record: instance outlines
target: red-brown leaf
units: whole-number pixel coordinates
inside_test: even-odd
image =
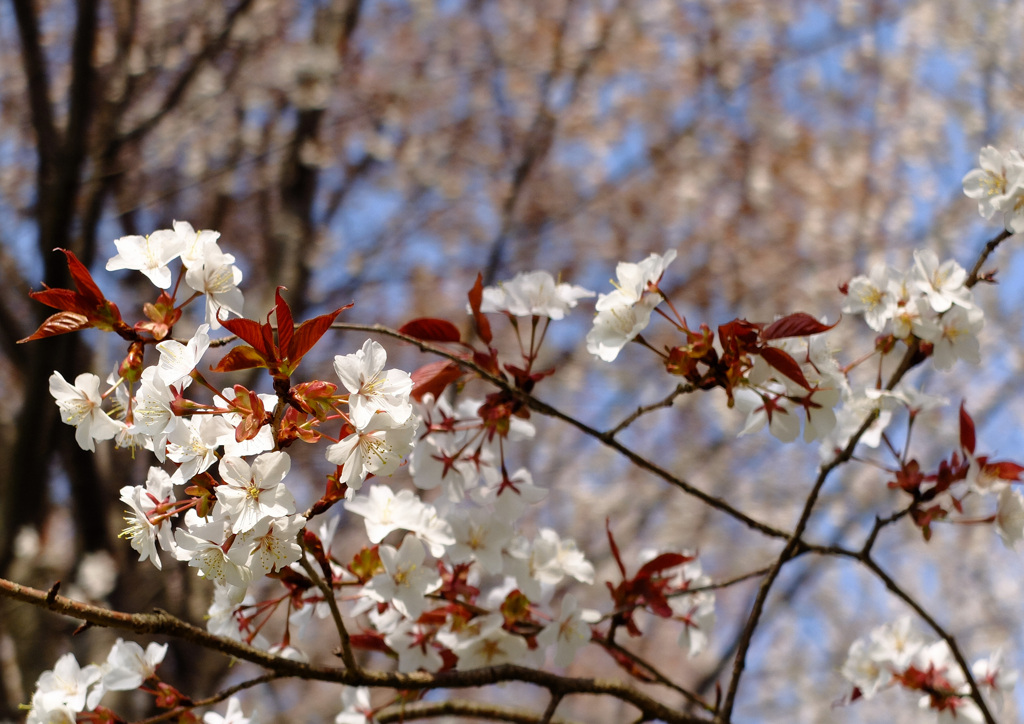
[[[765,340],[771,340],[788,337],[807,336],[825,332],[835,327],[838,322],[831,325],[826,325],[807,313],[798,312],[779,319],[768,326],[762,331],[761,337]]]
[[[411,394],[412,398],[419,401],[428,393],[433,395],[437,400],[447,385],[459,379],[463,373],[460,367],[452,361],[442,360],[425,365],[414,371],[411,376],[413,383]]]
[[[239,318],[219,319],[221,324],[232,333],[259,351],[262,357],[268,361],[274,359],[274,350],[266,345],[261,325],[253,320]]]
[[[351,303],[331,312],[305,321],[294,330],[294,335],[291,340],[291,349],[281,346],[282,354],[286,356],[293,371],[303,357],[327,331],[341,312],[352,307]]]
[[[66,333],[77,331],[91,326],[89,319],[83,315],[72,312],[58,312],[45,320],[33,334],[17,342],[22,343]]]
[[[811,388],[802,371],[799,364],[793,357],[783,350],[772,347],[765,347],[757,351],[769,365],[781,373],[806,389],[810,390]]]
[[[286,288],[282,286],[278,286],[275,291],[275,316],[277,324],[278,343],[278,347],[283,358],[291,359],[292,340],[294,332],[294,322],[289,305],[281,295],[281,291]]]
[[[40,291],[28,292],[31,298],[46,305],[59,310],[79,313],[86,316],[95,309],[95,305],[85,300],[81,294],[67,289],[46,288]]]
[[[212,370],[216,372],[224,372],[242,370],[269,366],[267,362],[259,352],[250,346],[242,345],[232,349],[228,354],[223,357],[220,361]]]
[[[468,296],[472,312],[479,336],[485,344],[490,344],[493,337],[488,319],[480,311],[483,287],[482,282],[482,274],[478,274],[477,279],[472,289],[469,291]]]
[[[976,442],[976,436],[975,425],[970,415],[968,414],[962,401],[959,412],[960,434],[960,441],[961,449],[970,454],[974,453]]]
[[[670,553],[672,552],[659,555],[642,566],[638,572],[634,580],[651,577],[653,575],[684,564],[693,560],[694,556],[688,556],[678,553]]]
[[[68,265],[69,271],[80,293],[94,302],[97,306],[101,305],[104,300],[104,296],[88,270],[82,262],[78,259],[74,253],[68,250],[59,248],[55,251],[60,251],[65,254]]]
[[[423,341],[457,343],[461,341],[461,333],[455,325],[446,320],[434,318],[417,318],[403,325],[398,331],[403,334]]]

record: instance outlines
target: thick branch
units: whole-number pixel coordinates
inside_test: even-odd
[[[97,625],[148,634],[169,635],[258,665],[280,676],[340,683],[352,686],[365,686],[412,690],[482,687],[512,681],[530,683],[546,689],[554,695],[584,694],[607,695],[630,704],[640,710],[647,719],[660,719],[670,724],[708,724],[707,720],[681,713],[620,682],[612,680],[566,677],[522,666],[504,665],[471,670],[437,673],[419,672],[406,674],[372,670],[361,670],[313,665],[276,656],[239,642],[221,638],[165,612],[129,614],[79,602],[0,578],[0,596],[21,601]]]

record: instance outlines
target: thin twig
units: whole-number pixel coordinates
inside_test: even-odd
[[[341,646],[341,657],[347,668],[356,671],[360,669],[353,652],[350,637],[345,626],[333,591],[327,582],[316,571],[306,556],[306,551],[303,546],[303,552],[299,559],[302,567],[320,590],[330,610],[334,623],[339,635]],[[301,547],[302,531],[299,534]]]
[[[609,437],[613,438],[644,414],[655,410],[672,406],[676,398],[682,395],[693,392],[696,388],[691,384],[679,384],[670,394],[660,401],[644,406],[640,406],[632,413],[616,426],[605,433]]]
[[[700,707],[706,711],[713,713],[714,708],[695,694],[675,683],[654,666],[638,655],[630,651],[611,639],[605,638],[601,640],[601,644],[609,649],[613,649],[647,672],[655,682],[681,695],[692,704]]]

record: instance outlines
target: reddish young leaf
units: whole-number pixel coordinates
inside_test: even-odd
[[[362,650],[377,651],[383,653],[391,653],[391,649],[385,644],[383,634],[371,632],[365,633],[358,633],[350,635],[350,643],[353,648]]]
[[[289,306],[281,295],[281,291],[286,288],[282,286],[278,286],[275,291],[275,318],[277,323],[278,343],[278,347],[281,351],[283,357],[288,357],[287,350],[291,350],[293,333],[295,327],[292,314]]]
[[[75,326],[73,317],[51,317],[31,336],[19,341],[19,343],[82,329],[86,327],[94,327],[104,331],[114,331],[126,339],[133,340],[137,338],[131,328],[123,321],[116,305],[105,298],[86,268],[72,252],[62,249],[57,249],[65,254],[71,275],[78,291],[48,288],[45,284],[42,291],[30,292],[29,296],[35,300],[64,312],[68,312],[85,317],[88,323],[81,326]]]
[[[50,288],[45,286],[43,290],[29,292],[29,296],[33,299],[48,306],[65,311],[80,313],[86,316],[97,306],[93,302],[79,293],[71,290]]]
[[[610,528],[610,519],[606,517],[606,530],[612,554],[620,570],[623,579],[627,578],[626,569],[622,561],[620,553]]]
[[[330,312],[305,321],[295,328],[288,345],[281,343],[282,356],[288,360],[290,369],[294,370],[304,356],[327,331],[341,312],[352,307],[352,303]],[[282,339],[279,328],[279,340]]]
[[[413,385],[410,397],[420,402],[427,393],[432,394],[437,400],[447,385],[459,379],[463,373],[460,367],[455,363],[449,360],[440,360],[420,367],[411,374]]]
[[[807,313],[798,312],[779,319],[768,326],[763,330],[761,335],[763,340],[772,340],[786,337],[807,336],[824,332],[834,328],[838,322],[831,325],[826,325]]]
[[[68,264],[69,271],[76,286],[82,296],[94,302],[97,306],[101,304],[105,301],[105,297],[93,279],[89,271],[73,252],[65,249],[54,249],[64,253]]]
[[[263,359],[268,362],[275,358],[275,351],[272,346],[267,346],[261,324],[252,320],[241,318],[232,318],[222,319],[218,318],[221,324],[232,333],[247,343],[258,352]]]
[[[457,343],[461,341],[461,333],[455,325],[446,320],[434,318],[417,318],[400,327],[398,331],[403,334],[423,341]]]
[[[80,330],[91,326],[88,318],[83,315],[73,312],[59,312],[47,318],[33,334],[18,341],[19,344],[26,342]]]
[[[212,367],[212,371],[219,372],[235,371],[263,367],[268,367],[268,362],[257,350],[247,345],[241,345],[234,348],[220,360],[216,366]]]
[[[718,327],[718,334],[724,348],[728,349],[738,345],[744,351],[749,351],[756,345],[761,326],[742,319],[735,319]]]
[[[799,364],[793,357],[783,350],[772,347],[764,347],[757,351],[769,365],[787,377],[808,390],[812,389],[810,385],[803,374]]]
[[[634,580],[643,578],[647,578],[671,568],[682,565],[693,560],[695,556],[689,556],[678,553],[663,553],[642,566],[638,572]]]
[[[477,279],[472,289],[469,291],[468,296],[473,316],[477,329],[479,335],[485,344],[489,344],[493,338],[489,322],[486,317],[480,311],[483,287],[482,282],[482,274],[478,274]]]
[[[963,400],[959,412],[960,434],[960,445],[962,450],[969,454],[973,454],[976,443],[976,438],[975,425],[972,418],[967,412]]]

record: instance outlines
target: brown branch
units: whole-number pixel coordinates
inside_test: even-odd
[[[337,631],[339,635],[341,647],[341,657],[346,666],[351,670],[359,670],[359,666],[354,656],[349,635],[345,626],[333,592],[328,583],[317,572],[306,556],[306,550],[303,544],[303,535],[301,530],[298,534],[299,544],[303,551],[299,560],[301,565],[308,575],[315,583],[322,593],[329,608]]]
[[[985,262],[1001,243],[1012,236],[1011,232],[1004,230],[986,244],[968,275],[965,286],[970,288],[976,285],[980,280],[981,268]]]
[[[608,437],[614,437],[644,414],[655,410],[672,406],[676,398],[682,395],[693,392],[696,388],[691,384],[679,384],[672,392],[663,399],[657,402],[644,406],[639,407],[616,426],[605,433]]]
[[[636,665],[640,667],[653,679],[653,683],[657,683],[679,694],[692,704],[700,707],[706,711],[713,713],[714,709],[697,695],[675,683],[653,665],[640,656],[630,651],[610,638],[603,638],[600,642],[602,646],[613,649]]]
[[[374,721],[380,724],[386,724],[450,716],[458,716],[471,719],[479,719],[492,722],[499,721],[515,724],[572,724],[568,719],[548,719],[530,712],[492,704],[484,704],[468,701],[452,700],[441,702],[420,702],[391,706],[374,715]]]
[[[648,719],[660,719],[670,724],[708,724],[707,720],[679,712],[616,680],[567,677],[523,666],[508,664],[465,671],[400,673],[364,669],[356,671],[350,669],[315,665],[280,657],[239,642],[219,637],[163,611],[133,614],[111,610],[55,595],[49,600],[46,592],[0,578],[0,596],[24,602],[96,625],[143,633],[168,635],[256,664],[282,677],[338,683],[349,685],[411,690],[474,688],[515,681],[533,684],[546,689],[553,695],[585,694],[610,696],[637,707]]]

